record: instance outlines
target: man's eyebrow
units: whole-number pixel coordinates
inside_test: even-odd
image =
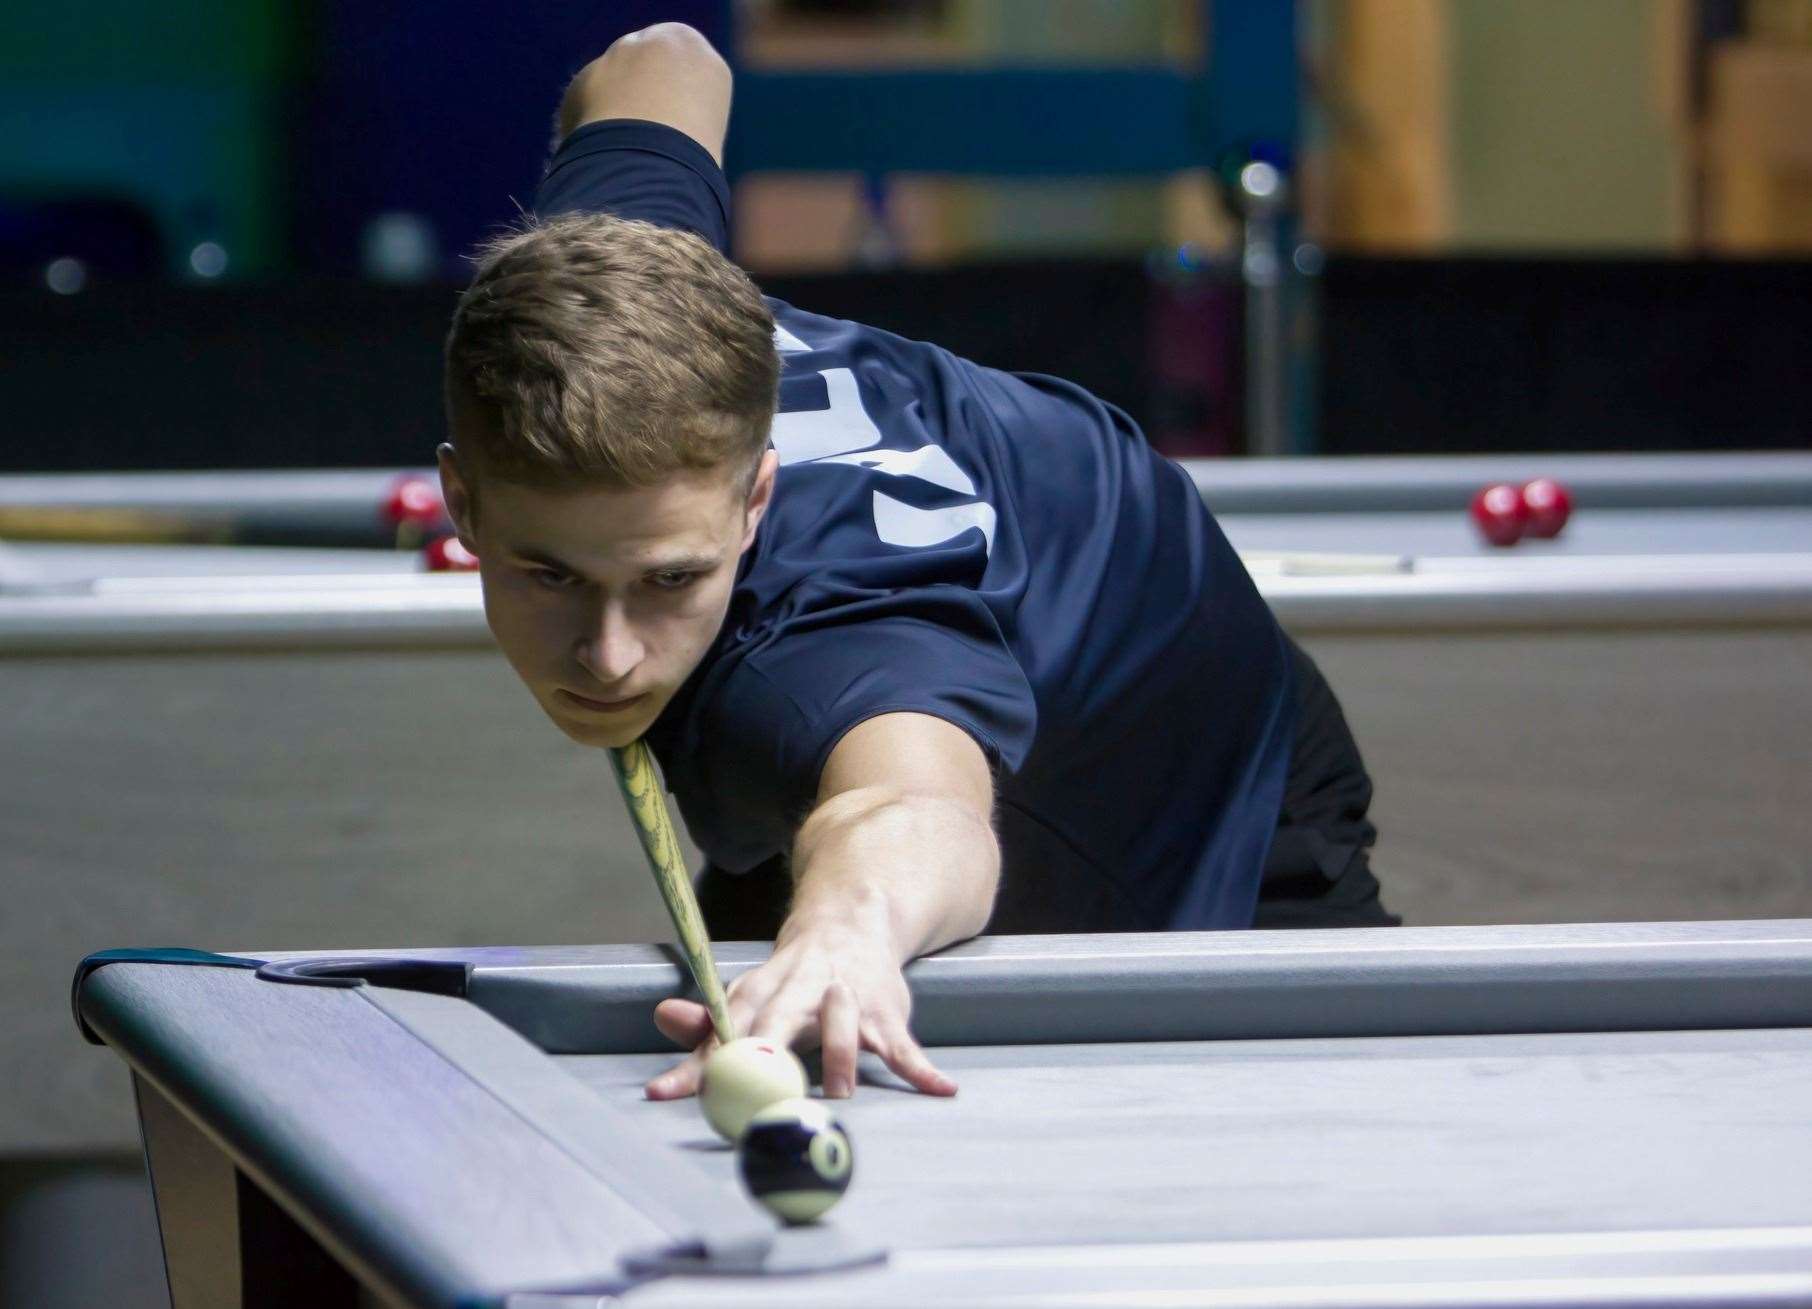
[[[721,564],[721,557],[714,553],[698,552],[653,559],[639,565],[644,572],[708,572]],[[523,561],[546,567],[574,576],[585,576],[584,570],[546,550],[530,546],[508,548],[508,553]]]
[[[509,554],[522,561],[540,565],[557,571],[576,575],[580,571],[550,552],[528,546],[513,546],[506,549]]]
[[[701,552],[682,554],[665,558],[650,560],[642,565],[644,572],[703,572],[712,570],[720,564],[721,558],[718,554]]]

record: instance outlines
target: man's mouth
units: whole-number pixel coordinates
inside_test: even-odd
[[[568,706],[592,713],[611,714],[620,713],[636,706],[646,699],[646,693],[621,699],[609,700],[585,696],[563,688],[556,691],[556,697]]]

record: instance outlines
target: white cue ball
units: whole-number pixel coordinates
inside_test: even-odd
[[[722,1046],[709,1057],[703,1070],[699,1093],[700,1105],[709,1124],[724,1139],[734,1143],[754,1114],[780,1100],[806,1096],[808,1086],[805,1068],[791,1050],[765,1038],[743,1037]]]

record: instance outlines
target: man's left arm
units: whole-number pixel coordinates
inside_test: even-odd
[[[826,761],[815,806],[797,834],[793,852],[794,900],[769,962],[737,979],[729,994],[739,1030],[789,1044],[821,1045],[825,1095],[844,1097],[854,1090],[858,1053],[868,1049],[918,1090],[952,1095],[956,1084],[933,1066],[909,1030],[910,994],[901,971],[910,960],[980,933],[991,912],[999,880],[1000,854],[992,826],[993,778],[984,752],[966,731],[932,714],[892,713],[868,719],[844,735]],[[676,1043],[696,1047],[693,1056],[649,1084],[649,1095],[665,1099],[693,1093],[710,1046],[708,1015],[693,1002],[672,1000],[657,1009],[656,1023]]]
[[[533,212],[543,220],[566,214],[609,213],[697,234],[727,254],[730,192],[720,166],[731,98],[731,71],[701,34],[679,23],[665,23],[625,36],[582,69],[565,92],[556,120],[557,146],[533,200]]]

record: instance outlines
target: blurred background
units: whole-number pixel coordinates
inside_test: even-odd
[[[1069,376],[1129,411],[1164,452],[1235,471],[1249,457],[1510,456],[1746,452],[1805,452],[1812,417],[1812,0],[604,0],[586,5],[339,0],[17,0],[0,10],[0,505],[37,496],[52,474],[143,473],[369,472],[427,465],[440,438],[439,347],[473,244],[531,200],[565,81],[620,34],[662,19],[696,25],[735,66],[734,253],[772,295],[939,343],[986,364]],[[474,621],[444,650],[409,635],[251,650],[37,641],[0,630],[0,890],[0,1302],[38,1307],[167,1304],[123,1065],[77,1040],[64,988],[84,951],[127,944],[259,949],[652,939],[667,930],[605,770],[540,724]],[[1442,645],[1330,636],[1314,648],[1341,688],[1380,781],[1385,899],[1416,923],[1812,915],[1808,629],[1776,622],[1764,632],[1646,633],[1639,649],[1578,639]],[[1466,710],[1429,707],[1444,676]],[[1636,668],[1665,669],[1632,700]]]
[[[1159,447],[1178,453],[1681,449],[1801,445],[1812,380],[1790,355],[1812,316],[1804,259],[1812,241],[1812,18],[1803,0],[1303,0],[1300,4],[1187,0],[646,0],[498,8],[342,0],[189,0],[171,7],[91,0],[80,5],[14,4],[0,18],[0,252],[6,470],[418,464],[439,437],[435,352],[467,250],[533,195],[559,90],[585,52],[658,17],[693,22],[733,60],[740,80],[728,166],[736,187],[735,255],[781,297],[935,339],[987,363],[1072,375],[1133,412]],[[1258,359],[1248,360],[1245,301],[1255,272],[1279,302]],[[1254,160],[1276,169],[1276,190],[1244,195],[1240,171]],[[1609,332],[1625,345],[1613,361],[1577,346]],[[1261,414],[1247,400],[1249,366],[1271,392]],[[1242,215],[1263,213],[1250,260]]]

